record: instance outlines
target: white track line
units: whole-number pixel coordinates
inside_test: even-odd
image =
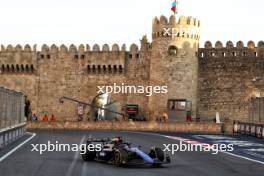
[[[78,156],[79,156],[79,152],[78,149],[75,153],[74,158],[68,169],[67,174],[66,172],[66,176],[70,176],[74,175],[73,172],[74,169],[77,162]],[[84,139],[85,141],[86,136],[83,136],[80,142],[79,147],[82,143],[83,145]]]
[[[244,156],[239,155],[228,152],[223,151],[219,151],[219,152],[227,154],[233,156],[244,159],[254,162],[262,164],[264,164],[264,162],[256,160],[249,158],[248,158]],[[172,139],[184,142],[185,143],[190,143],[190,141],[193,141],[188,139],[187,140],[184,138],[180,139],[182,138],[178,137],[180,138],[172,136],[160,135],[161,136],[171,139]],[[206,144],[207,146],[211,144],[203,143],[202,144]],[[203,145],[202,145],[202,147],[206,147]]]
[[[158,136],[168,138],[168,139],[172,139],[184,142],[185,143],[189,143],[185,140],[190,140],[188,139],[174,136],[170,136],[158,134],[153,133],[149,132],[145,133],[146,132],[135,132],[125,131],[123,132],[137,133],[142,134],[146,134]],[[244,159],[250,161],[255,162],[260,164],[264,164],[264,162],[256,160],[250,158],[235,154],[228,152],[219,151],[219,152],[230,155],[236,157]],[[210,145],[211,144],[201,143],[202,144]]]
[[[32,136],[27,139],[14,148],[10,151],[0,158],[0,162],[2,162],[4,160],[13,153],[25,144],[29,141],[36,136],[36,133],[28,133],[26,134],[31,134]]]
[[[255,159],[247,158],[248,157],[240,156],[240,155],[237,155],[229,152],[222,152],[222,153],[225,153],[225,154],[231,155],[231,156],[234,156],[239,158],[245,159],[250,161],[255,162],[260,164],[264,164],[264,162],[261,161],[258,161],[258,160],[254,160]],[[220,151],[221,152],[221,151]]]

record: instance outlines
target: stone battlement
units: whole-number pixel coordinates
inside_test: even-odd
[[[21,44],[20,46],[19,44],[15,46],[9,45],[6,46],[2,45],[1,46],[0,52],[32,52],[32,51],[36,52],[37,48],[36,50],[36,46],[35,44],[32,48],[29,44],[26,44],[23,48]]]
[[[52,52],[66,52],[70,53],[83,52],[137,52],[139,51],[139,47],[135,44],[131,44],[128,51],[126,50],[126,46],[124,43],[121,47],[117,44],[113,44],[111,47],[107,44],[105,44],[100,47],[100,45],[96,44],[94,44],[91,48],[89,44],[84,45],[82,44],[77,47],[76,45],[72,44],[68,47],[67,46],[63,44],[59,46],[58,46],[54,44],[49,47],[47,44],[43,44],[41,47],[40,51],[37,50],[37,45],[35,45],[32,47],[28,44],[27,43],[24,47],[18,44],[18,45],[15,46],[11,45],[6,45],[8,46],[1,45],[0,53],[5,52],[5,53],[10,52]]]
[[[170,26],[179,25],[189,25],[195,27],[200,27],[200,21],[197,19],[190,16],[189,17],[181,16],[180,17],[178,21],[176,21],[176,17],[173,15],[170,16],[169,19],[166,17],[162,15],[158,20],[158,17],[155,17],[153,21],[153,27],[158,27],[162,25],[172,25]]]
[[[37,71],[41,66],[51,64],[51,60],[59,60],[63,58],[65,61],[77,63],[82,60],[82,66],[81,70],[85,70],[86,73],[124,73],[125,64],[149,64],[142,61],[146,58],[144,53],[149,53],[149,47],[142,47],[140,48],[135,44],[130,45],[129,50],[126,50],[126,45],[120,46],[114,43],[111,47],[107,44],[102,45],[101,48],[98,44],[94,44],[91,48],[88,44],[86,45],[79,45],[78,47],[72,44],[68,47],[65,45],[58,46],[54,45],[49,46],[44,44],[38,52],[35,44],[32,48],[30,45],[26,45],[23,47],[20,45],[13,46],[11,45],[6,46],[1,45],[0,58],[0,73],[33,73]]]
[[[238,41],[235,47],[232,41],[228,41],[225,46],[223,45],[221,41],[217,41],[213,47],[212,42],[208,41],[204,43],[204,49],[251,49],[260,48],[264,48],[264,41],[259,41],[256,47],[255,42],[251,41],[248,42],[246,48],[243,42],[242,41]]]
[[[153,39],[158,38],[163,38],[161,37],[168,38],[184,38],[198,40],[200,39],[200,21],[195,18],[191,17],[189,17],[181,16],[177,22],[175,15],[171,15],[169,19],[163,15],[158,19],[156,16],[153,20],[152,26],[153,30],[152,37]]]
[[[242,41],[238,41],[235,46],[232,41],[228,41],[225,46],[219,41],[217,41],[213,47],[212,43],[210,41],[206,41],[204,45],[204,48],[200,48],[199,51],[199,58],[218,57],[222,58],[229,57],[259,57],[264,55],[264,43],[263,41],[259,41],[256,47],[255,43],[253,41],[249,41],[245,47],[244,43]]]

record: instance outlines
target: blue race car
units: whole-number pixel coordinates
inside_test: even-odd
[[[101,145],[101,149],[96,151],[92,151],[88,150],[82,154],[81,155],[83,160],[86,161],[96,161],[108,163],[117,166],[140,165],[149,164],[156,167],[161,165],[164,164],[168,164],[170,163],[170,159],[169,155],[164,153],[160,148],[155,147],[151,147],[151,148],[148,154],[141,150],[140,147],[131,147],[131,143],[125,142],[123,141],[121,137],[117,137],[112,139],[107,138],[103,139],[88,139],[87,141],[87,145],[93,144],[95,145],[99,143],[103,144]]]

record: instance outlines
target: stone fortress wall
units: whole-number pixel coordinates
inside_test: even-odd
[[[58,100],[62,95],[90,102],[97,94],[97,86],[118,84],[137,85],[168,85],[168,94],[156,94],[150,97],[139,94],[111,94],[112,99],[118,100],[120,111],[122,106],[128,103],[139,104],[143,113],[149,120],[153,119],[166,109],[168,98],[185,98],[193,101],[193,116],[203,119],[212,118],[217,111],[229,119],[244,119],[248,117],[250,99],[256,91],[263,91],[263,82],[261,78],[264,71],[264,51],[263,42],[259,42],[257,48],[253,42],[249,42],[247,47],[240,41],[235,47],[230,41],[225,48],[219,41],[214,47],[207,41],[204,48],[199,48],[200,30],[200,21],[194,18],[181,16],[177,21],[173,15],[169,18],[163,16],[154,19],[152,25],[152,43],[141,41],[141,47],[134,44],[127,49],[125,45],[121,46],[115,45],[110,47],[106,44],[100,47],[97,43],[91,47],[89,45],[71,46],[67,47],[63,45],[59,46],[54,45],[50,46],[44,45],[38,51],[34,45],[31,49],[30,45],[23,46],[1,46],[0,57],[0,85],[14,90],[21,91],[26,94],[31,103],[32,112],[40,116],[46,113],[55,115],[58,120],[65,120],[76,119],[76,105],[68,102],[61,105]],[[164,33],[164,28],[184,29],[170,35]]]
[[[199,89],[198,116],[207,118],[214,116],[216,112],[220,112],[222,117],[237,120],[248,120],[251,107],[251,99],[256,97],[256,94],[263,94],[264,88],[264,42],[260,41],[257,45],[252,41],[249,41],[246,46],[242,41],[237,42],[235,46],[231,41],[227,42],[225,46],[219,41],[213,46],[209,41],[205,43],[204,47],[199,49],[198,58],[199,56],[199,82],[198,80]]]
[[[40,116],[44,114],[54,114],[60,119],[70,119],[76,116],[76,106],[66,102],[64,106],[59,103],[59,97],[66,96],[89,102],[96,96],[98,90],[97,86],[104,85],[113,85],[113,83],[121,84],[124,83],[130,85],[145,84],[149,76],[148,70],[149,64],[149,53],[148,48],[140,49],[135,44],[131,45],[128,52],[123,44],[122,48],[115,44],[110,48],[107,44],[103,45],[101,50],[99,45],[95,44],[90,50],[89,45],[80,45],[78,48],[72,44],[69,48],[64,45],[59,46],[53,45],[50,47],[44,44],[38,52],[35,45],[32,50],[29,45],[22,47],[20,45],[14,46],[8,45],[6,48],[2,45],[0,53],[0,70],[1,68],[0,80],[1,86],[24,92],[30,101],[32,112]],[[132,103],[135,99],[139,105],[146,106],[146,101],[144,96],[134,95],[116,94],[111,97],[120,103],[120,107],[128,102]]]

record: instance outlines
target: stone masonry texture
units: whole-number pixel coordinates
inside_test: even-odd
[[[121,107],[128,103],[138,104],[147,120],[153,120],[163,112],[166,111],[168,99],[187,99],[192,101],[192,116],[204,120],[213,118],[216,112],[220,112],[221,116],[230,119],[247,119],[249,115],[250,100],[257,91],[264,92],[263,80],[254,81],[264,75],[264,42],[260,42],[256,45],[251,40],[245,47],[242,42],[238,42],[235,47],[232,42],[228,42],[224,47],[221,42],[217,42],[214,47],[210,42],[206,42],[204,47],[199,47],[200,31],[200,21],[194,18],[181,16],[177,21],[173,15],[169,19],[163,16],[154,19],[152,25],[152,43],[141,40],[141,47],[133,44],[127,49],[125,45],[120,46],[116,44],[112,46],[106,45],[100,46],[96,44],[91,47],[89,45],[51,46],[43,45],[39,51],[35,45],[1,46],[0,57],[0,86],[23,92],[31,104],[32,113],[36,113],[40,117],[46,114],[54,114],[58,120],[77,120],[77,108],[75,104],[66,101],[63,105],[59,102],[59,97],[66,96],[89,102],[97,95],[98,86],[120,84],[140,86],[168,86],[168,94],[155,94],[149,97],[141,94],[111,94],[111,98],[119,103],[118,111],[122,111]],[[179,29],[173,35],[165,34],[163,28]]]

